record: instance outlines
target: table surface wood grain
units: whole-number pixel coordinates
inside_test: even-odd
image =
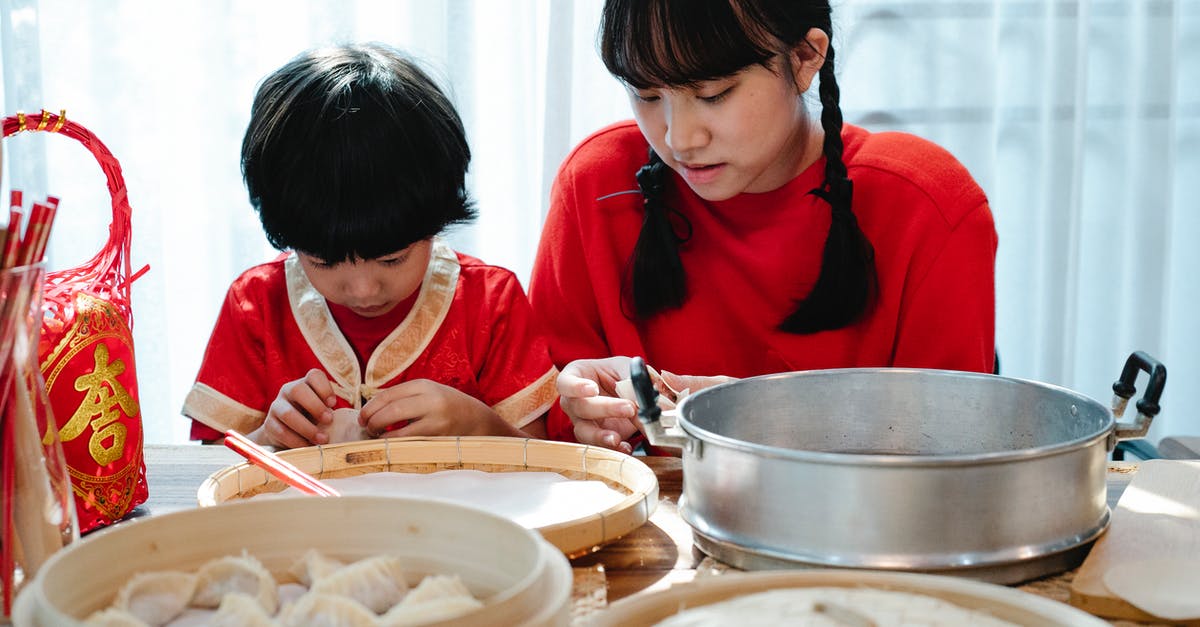
[[[664,589],[674,584],[725,571],[730,568],[707,557],[693,546],[690,527],[679,517],[677,506],[683,479],[681,459],[667,457],[640,458],[655,472],[659,482],[660,499],[657,509],[648,523],[596,552],[572,560],[575,574],[572,614],[578,624],[588,615],[619,599]],[[188,445],[148,445],[144,449],[150,498],[131,514],[131,518],[161,514],[197,507],[197,491],[204,479],[222,468],[243,461],[241,457],[222,446]],[[1019,589],[1066,603],[1074,570],[1019,585]],[[1108,476],[1108,504],[1113,508],[1138,466],[1133,462],[1110,462]],[[1118,621],[1114,625],[1132,625],[1137,623]]]

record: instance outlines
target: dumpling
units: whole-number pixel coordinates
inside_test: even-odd
[[[462,616],[483,606],[482,602],[470,597],[447,597],[412,603],[400,603],[387,612],[379,621],[379,625],[386,627],[415,627]]]
[[[332,412],[333,416],[330,423],[318,426],[318,432],[326,434],[329,444],[372,439],[365,427],[359,425],[359,411],[351,408],[339,408]]]
[[[240,592],[232,592],[225,595],[215,613],[206,624],[210,627],[273,627],[277,625],[273,618],[263,609],[259,599]]]
[[[158,571],[151,573],[139,573],[132,578],[119,590],[114,605],[115,609],[125,610],[147,624],[157,627],[164,625],[181,613],[192,597],[196,582],[196,575],[179,571]]]
[[[209,627],[211,618],[217,611],[211,608],[202,608],[188,607],[178,616],[170,621],[165,627]]]
[[[394,557],[385,555],[368,558],[353,563],[315,581],[309,591],[316,593],[333,594],[349,597],[357,601],[377,614],[384,612],[401,600],[408,588],[400,561]]]
[[[109,607],[102,610],[96,611],[85,619],[85,624],[94,627],[146,627],[147,624],[136,616],[124,610],[113,607]]]
[[[295,602],[308,592],[308,588],[298,583],[285,583],[278,586],[278,594],[280,611]]]
[[[315,549],[310,548],[292,564],[289,573],[296,577],[297,581],[306,587],[311,587],[313,582],[343,567],[346,563],[323,554]]]
[[[314,592],[310,592],[285,609],[278,618],[280,626],[289,627],[374,627],[378,624],[376,614],[356,601],[342,596]]]
[[[226,556],[208,561],[197,571],[195,591],[190,604],[195,607],[217,608],[225,595],[234,592],[239,592],[250,596],[256,600],[268,614],[274,614],[278,608],[277,585],[272,575],[258,560],[246,554],[241,556]]]
[[[457,575],[431,575],[426,577],[395,606],[382,617],[381,624],[390,627],[404,627],[420,625],[454,618],[468,613],[483,606],[481,602],[473,596]]]
[[[462,597],[474,600],[474,596],[456,573],[455,575],[430,575],[423,578],[420,583],[405,596],[401,603],[406,604],[417,603],[445,598]]]

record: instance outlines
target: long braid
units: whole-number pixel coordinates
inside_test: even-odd
[[[625,314],[636,319],[643,319],[661,310],[681,306],[687,294],[686,278],[679,252],[679,245],[691,237],[691,224],[682,214],[666,205],[664,199],[670,169],[651,148],[647,164],[640,168],[636,176],[644,201],[645,212],[641,230],[629,263],[623,295],[627,305],[632,300],[632,313],[627,310]],[[671,220],[671,213],[679,220],[687,232],[682,236],[676,233]]]
[[[831,204],[831,223],[824,250],[820,275],[811,292],[781,324],[780,329],[789,333],[806,334],[845,327],[859,317],[867,308],[876,292],[877,284],[873,247],[862,231],[852,210],[853,185],[843,159],[844,148],[841,136],[843,121],[839,103],[840,93],[834,73],[834,49],[829,45],[820,73],[819,95],[822,106],[821,121],[824,134],[823,152],[826,159],[825,179],[821,187],[810,192]]]

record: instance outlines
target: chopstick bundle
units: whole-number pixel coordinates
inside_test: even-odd
[[[43,260],[50,232],[60,199],[52,196],[48,197],[44,203],[35,202],[29,214],[29,220],[22,234],[22,222],[24,215],[22,204],[23,194],[18,190],[12,190],[10,198],[9,223],[6,229],[1,236],[4,244],[0,247],[0,270],[41,262]]]
[[[225,434],[225,445],[285,483],[306,493],[321,496],[341,496],[336,490],[315,478],[273,453],[261,447],[240,433],[234,430],[227,430]]]
[[[32,326],[41,323],[40,309],[43,275],[33,270],[19,269],[42,261],[59,200],[51,196],[43,203],[34,203],[24,230],[23,192],[14,189],[11,193],[8,225],[0,234],[0,426],[0,524],[0,582],[3,616],[10,616],[14,590],[63,544],[62,529],[73,524],[66,519],[69,515],[56,500],[57,482],[66,481],[66,477],[53,477],[46,466],[50,454],[44,447],[39,425],[46,424],[46,400],[36,398],[41,392],[36,360],[37,336]]]

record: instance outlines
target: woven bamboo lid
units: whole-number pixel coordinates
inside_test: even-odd
[[[536,531],[570,558],[594,551],[643,525],[655,510],[658,500],[658,483],[653,471],[637,458],[607,449],[577,444],[530,439],[480,436],[462,437],[389,438],[292,449],[277,454],[318,479],[340,478],[380,472],[428,473],[446,470],[466,469],[490,472],[534,471],[558,473],[570,479],[600,481],[627,495],[619,503],[599,513],[588,513],[567,521],[539,527]],[[197,497],[200,506],[209,506],[285,489],[285,485],[256,466],[243,462],[215,472],[200,485]]]

